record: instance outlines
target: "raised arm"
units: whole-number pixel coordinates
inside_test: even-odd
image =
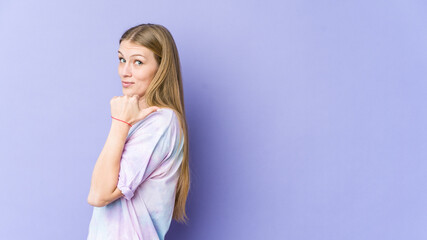
[[[120,166],[121,157],[128,132],[129,132],[130,126],[120,121],[112,121],[112,123],[108,137],[95,165],[92,175],[90,191],[87,200],[90,205],[98,207],[104,206],[123,196],[122,192],[117,188]]]
[[[112,117],[115,116],[117,120],[113,120],[107,140],[95,165],[92,177],[90,190],[87,200],[90,205],[98,207],[104,206],[124,195],[122,191],[117,188],[120,170],[120,164],[126,139],[131,126],[126,123],[133,124],[144,118],[153,112],[160,109],[159,107],[155,106],[148,107],[145,103],[145,98],[140,99],[138,95],[133,95],[132,97],[126,96],[114,96],[110,101]],[[142,109],[139,108],[141,103]]]

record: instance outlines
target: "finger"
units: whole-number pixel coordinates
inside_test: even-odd
[[[153,112],[159,111],[160,109],[160,108],[156,106],[152,106],[150,107],[149,107],[145,109],[149,114]]]

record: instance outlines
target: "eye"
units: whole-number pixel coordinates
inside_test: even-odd
[[[136,65],[141,65],[143,63],[141,61],[137,60],[135,60],[135,62],[139,62],[140,63]]]
[[[123,59],[124,60],[123,58],[119,57],[119,61],[122,62],[121,60]]]

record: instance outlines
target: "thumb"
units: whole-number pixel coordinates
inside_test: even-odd
[[[149,106],[150,112],[150,113],[153,112],[157,111],[161,111],[161,108],[156,106],[151,106],[150,108]]]
[[[152,106],[147,108],[146,108],[141,111],[141,118],[144,118],[150,114],[157,111],[161,111],[161,108],[160,108],[156,106]]]

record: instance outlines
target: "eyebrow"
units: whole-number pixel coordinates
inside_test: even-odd
[[[145,58],[145,56],[140,54],[134,54],[129,57],[136,56],[140,56]],[[123,55],[119,50],[118,53],[122,54]]]

